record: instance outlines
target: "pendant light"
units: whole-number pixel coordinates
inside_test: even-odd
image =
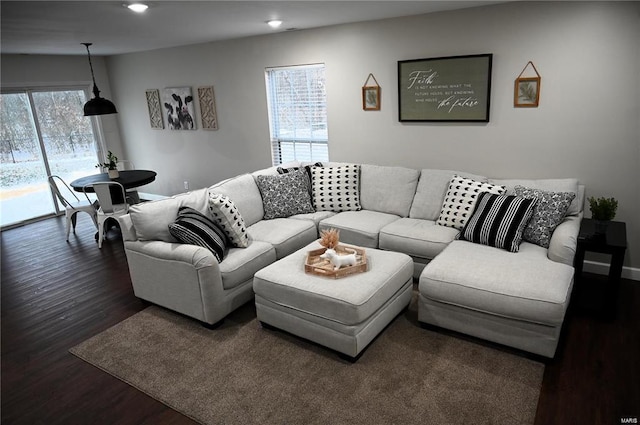
[[[89,47],[93,43],[81,43],[86,46],[93,83],[93,90],[94,98],[85,103],[84,108],[84,116],[103,115],[117,113],[115,105],[110,101],[99,96],[100,91],[97,87],[91,61]]]

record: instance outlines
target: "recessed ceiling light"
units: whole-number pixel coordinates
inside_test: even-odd
[[[137,13],[142,13],[148,9],[148,5],[141,3],[134,3],[126,5],[129,9]]]
[[[266,23],[272,28],[277,28],[281,26],[282,22],[281,20],[271,20]]]

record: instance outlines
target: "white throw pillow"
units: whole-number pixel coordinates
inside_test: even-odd
[[[442,208],[436,224],[459,229],[463,228],[474,211],[477,199],[480,193],[485,192],[501,195],[505,192],[506,187],[480,182],[475,180],[454,175],[451,180],[443,202]]]
[[[214,221],[218,223],[229,239],[234,246],[242,248],[249,246],[249,240],[248,235],[244,221],[233,201],[227,196],[210,192],[209,195],[209,208]]]
[[[312,183],[313,203],[316,211],[332,211],[336,212],[361,210],[359,186],[360,186],[360,165],[345,165],[337,167],[321,167],[313,166],[311,169]]]

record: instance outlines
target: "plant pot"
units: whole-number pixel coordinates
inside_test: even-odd
[[[594,229],[596,235],[604,235],[606,232],[608,227],[609,221],[607,220],[595,220],[595,224]]]
[[[110,169],[109,168],[108,173],[110,179],[115,179],[119,177],[119,172],[116,168],[116,170],[112,170]]]

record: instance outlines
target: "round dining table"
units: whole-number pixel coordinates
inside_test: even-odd
[[[137,170],[127,170],[119,171],[119,177],[112,179],[109,177],[108,173],[103,173],[86,176],[75,180],[70,183],[71,187],[76,191],[83,192],[86,186],[86,192],[93,192],[91,184],[99,182],[108,182],[112,181],[120,183],[125,189],[129,189],[149,184],[155,180],[157,173],[153,171],[135,169]]]

